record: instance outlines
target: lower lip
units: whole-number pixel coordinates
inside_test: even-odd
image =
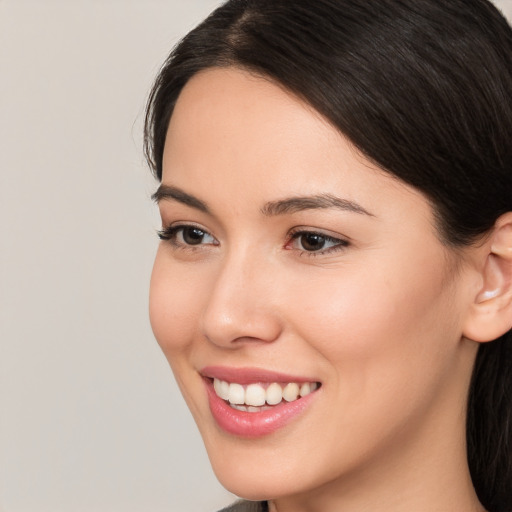
[[[240,411],[231,407],[227,402],[216,395],[213,386],[213,382],[209,379],[205,379],[211,413],[220,428],[229,433],[240,437],[253,438],[261,437],[272,433],[284,427],[305,410],[315,397],[316,391],[292,402],[283,401],[270,409],[253,413]]]

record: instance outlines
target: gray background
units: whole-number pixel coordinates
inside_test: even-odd
[[[219,3],[215,0],[0,0],[0,489],[0,509],[4,512],[160,512],[214,511],[234,499],[216,483],[195,426],[177,390],[168,366],[152,337],[147,316],[148,282],[156,243],[157,215],[149,197],[155,186],[142,158],[141,133],[143,107],[152,79],[173,44]],[[512,18],[512,0],[495,2]]]

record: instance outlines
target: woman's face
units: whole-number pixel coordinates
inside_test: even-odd
[[[464,402],[474,350],[460,341],[468,293],[463,266],[438,239],[430,206],[421,194],[377,169],[315,111],[272,82],[235,69],[214,69],[197,74],[184,88],[173,113],[165,145],[162,186],[157,193],[164,231],[152,274],[150,307],[152,327],[200,430],[216,474],[228,490],[250,499],[273,498],[309,492],[362,475],[370,479],[417,467],[448,448],[464,422]]]

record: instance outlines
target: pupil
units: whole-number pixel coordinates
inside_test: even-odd
[[[315,234],[308,234],[303,236],[302,240],[302,244],[303,248],[307,251],[312,251],[319,250],[323,248],[325,244],[325,237],[321,235]]]
[[[183,238],[186,243],[190,245],[197,245],[201,243],[203,239],[205,234],[202,230],[195,228],[186,228],[183,232]]]

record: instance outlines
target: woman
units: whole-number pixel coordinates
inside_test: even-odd
[[[161,243],[156,258],[151,286],[150,312],[153,329],[201,432],[215,473],[226,488],[249,501],[235,505],[233,510],[320,511],[512,511],[512,369],[512,31],[498,11],[486,0],[315,0],[229,0],[180,42],[160,72],[149,100],[146,124],[146,148],[149,161],[161,184],[155,195],[162,217]]]

